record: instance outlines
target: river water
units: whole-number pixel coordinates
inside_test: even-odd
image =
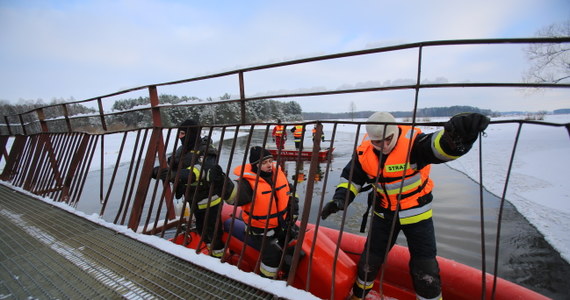
[[[505,202],[501,224],[498,261],[498,276],[526,287],[554,299],[570,299],[570,288],[567,277],[570,272],[570,265],[546,242],[544,238],[509,202]],[[483,263],[481,244],[481,208],[478,184],[465,175],[442,164],[432,166],[431,176],[435,185],[433,192],[434,219],[438,249],[438,255],[480,269]],[[315,182],[312,202],[310,206],[310,222],[315,223],[321,198],[326,202],[331,199],[342,170],[350,158],[354,141],[353,136],[347,133],[337,132],[334,144],[335,148],[329,170],[326,191],[324,187],[324,178]],[[483,194],[486,272],[493,273],[494,267],[500,199],[485,190]],[[348,208],[345,231],[361,235],[366,235],[359,232],[362,216],[367,207],[366,194],[362,193]],[[288,161],[283,166],[291,183],[297,181],[296,186],[298,195],[304,195],[307,181],[298,181],[294,174],[298,168],[308,175],[309,162],[304,162],[298,166],[296,162]],[[100,208],[98,193],[93,192],[99,188],[86,186],[85,190],[92,192],[84,195],[77,209],[89,213],[98,213]],[[241,164],[247,144],[247,137],[242,137],[237,140],[235,154],[231,167]],[[339,212],[322,221],[321,225],[333,228],[339,228],[343,214]],[[222,166],[227,166],[232,141],[225,141],[221,150],[220,162]],[[252,135],[251,145],[261,145],[263,141],[263,134],[257,132]],[[105,212],[116,212],[120,199],[115,199],[108,204]],[[128,169],[124,167],[119,170],[118,182],[124,180]],[[401,245],[406,245],[405,237],[401,233],[396,242]],[[327,171],[327,162],[319,163],[319,170],[323,172]],[[106,213],[103,218],[112,222],[116,216]],[[97,177],[99,172],[92,172],[87,177]],[[293,147],[293,141],[287,141],[287,147]],[[114,193],[117,198],[123,190]],[[301,206],[305,199],[300,199]]]

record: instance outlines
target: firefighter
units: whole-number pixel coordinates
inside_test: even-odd
[[[302,150],[302,141],[304,130],[304,125],[295,125],[292,129],[291,127],[291,132],[293,133],[295,145],[295,148],[300,151]]]
[[[286,133],[284,125],[281,124],[281,120],[279,118],[277,122],[278,123],[274,127],[272,134],[273,140],[276,144],[277,149],[283,149],[286,141],[287,139],[287,133]]]
[[[394,116],[386,112],[376,112],[368,119],[368,123],[384,123],[366,125],[367,134],[356,150],[352,159],[343,170],[332,201],[326,204],[321,213],[323,221],[331,214],[343,209],[352,202],[365,184],[369,184],[373,186],[372,196],[373,214],[371,228],[358,264],[357,277],[353,287],[352,299],[363,299],[372,288],[379,269],[387,256],[386,249],[393,246],[400,231],[403,231],[406,237],[410,254],[410,272],[417,299],[441,299],[441,285],[438,264],[436,260],[436,244],[432,214],[432,193],[433,183],[429,176],[431,163],[444,163],[458,158],[469,151],[481,132],[485,130],[489,123],[489,118],[478,113],[458,114],[446,122],[443,130],[428,134],[422,133],[420,129],[409,126],[390,124],[395,122]],[[392,225],[395,230],[391,236]],[[351,164],[355,167],[351,173]]]
[[[218,216],[223,206],[222,198],[227,199],[231,196],[234,184],[223,172],[221,168],[217,163],[217,151],[207,138],[200,138],[201,127],[195,120],[189,119],[179,125],[178,136],[181,144],[173,154],[168,159],[169,168],[154,167],[152,178],[173,182],[177,179],[175,196],[178,200],[184,196],[196,219],[196,227],[203,240],[207,245],[211,255],[219,259],[223,254],[224,244],[221,240],[222,232],[221,220]],[[210,195],[210,188],[213,184],[213,195]],[[221,195],[224,190],[226,195]],[[224,183],[227,187],[223,189]]]
[[[315,142],[317,129],[317,125],[315,124],[312,130],[312,134],[313,142]],[[321,134],[321,142],[324,142],[325,140],[324,130]]]

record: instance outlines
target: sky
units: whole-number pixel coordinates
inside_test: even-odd
[[[19,101],[83,100],[132,88],[184,79],[273,62],[393,45],[436,40],[533,37],[540,28],[570,19],[570,2],[566,0],[442,1],[299,1],[168,1],[146,0],[102,1],[0,0],[0,99],[12,103]],[[280,74],[263,72],[246,76],[246,96],[270,94],[275,91],[322,90],[369,84],[415,80],[416,53],[411,52],[371,61],[348,60],[337,64],[319,64],[307,67],[287,68]],[[520,80],[526,61],[522,49],[508,46],[497,48],[458,47],[451,50],[437,48],[426,52],[426,67],[421,80],[432,82],[447,81]],[[551,91],[532,97],[517,91],[502,90],[491,95],[474,93],[468,96],[453,92],[427,93],[421,107],[451,105],[452,100],[463,104],[504,111],[524,103],[524,110],[551,110],[569,107],[567,91]],[[389,93],[385,95],[353,96],[357,110],[375,110],[379,103],[393,110],[410,110],[411,104],[401,98],[414,98],[407,93]],[[240,95],[234,78],[200,86],[191,86],[178,92],[191,96],[216,98],[225,94]],[[346,96],[326,98],[328,112],[342,112],[348,109]],[[320,101],[301,101],[301,106],[304,112],[324,111]],[[169,94],[174,92],[166,89],[158,92]]]

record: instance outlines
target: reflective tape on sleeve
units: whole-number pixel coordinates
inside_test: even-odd
[[[450,161],[458,158],[460,156],[453,156],[448,154],[442,149],[441,144],[441,139],[444,133],[444,130],[440,130],[432,135],[431,147],[434,154],[437,158],[443,161]]]

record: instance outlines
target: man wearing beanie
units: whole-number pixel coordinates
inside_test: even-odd
[[[453,117],[446,123],[443,130],[428,134],[422,133],[420,128],[395,124],[394,116],[386,112],[376,112],[368,119],[366,127],[367,135],[343,170],[332,201],[326,204],[320,215],[324,221],[330,214],[344,209],[351,203],[366,184],[372,185],[373,190],[369,196],[373,208],[373,212],[371,228],[358,264],[357,277],[353,287],[352,299],[363,299],[372,288],[376,277],[387,256],[386,249],[393,246],[400,231],[403,231],[406,237],[410,254],[410,272],[417,299],[442,299],[441,286],[438,264],[436,260],[436,245],[431,203],[433,183],[429,176],[431,163],[444,163],[458,158],[469,151],[481,132],[485,130],[490,121],[487,117],[477,113],[460,114]]]
[[[223,206],[222,198],[228,199],[234,187],[233,183],[223,172],[221,168],[217,163],[217,151],[207,138],[200,138],[201,127],[197,121],[189,119],[180,124],[178,134],[180,145],[172,156],[167,159],[170,168],[160,169],[156,166],[153,172],[153,178],[175,182],[174,186],[176,193],[176,198],[180,199],[183,195],[196,219],[196,228],[209,249],[212,256],[219,258],[223,255],[224,244],[221,240],[222,232],[221,220],[218,216]],[[209,193],[212,188],[213,192]]]
[[[235,168],[233,173],[238,176],[239,192],[236,196],[234,205],[242,206],[242,219],[246,225],[248,237],[252,239],[255,247],[261,251],[261,257],[260,272],[263,277],[276,278],[278,273],[283,248],[287,242],[287,233],[294,225],[298,215],[298,199],[292,195],[289,183],[284,173],[273,160],[271,153],[262,147],[257,146],[250,149],[249,164]]]

